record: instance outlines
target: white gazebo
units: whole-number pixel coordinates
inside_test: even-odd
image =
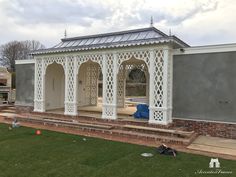
[[[162,124],[167,124],[172,122],[172,75],[173,63],[172,50],[175,48],[187,47],[188,45],[176,37],[167,35],[153,27],[148,28],[138,29],[133,30],[102,34],[61,39],[59,44],[51,48],[35,51],[32,54],[35,60],[35,78],[34,111],[39,112],[44,112],[49,109],[64,108],[64,114],[73,116],[78,115],[78,106],[97,105],[98,89],[98,75],[102,71],[103,79],[102,119],[116,119],[118,107],[125,107],[125,81],[124,77],[126,70],[136,66],[144,69],[148,77],[149,103],[149,123]]]

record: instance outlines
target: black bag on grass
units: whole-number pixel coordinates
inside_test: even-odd
[[[171,155],[175,157],[177,153],[178,152],[174,149],[168,147],[164,144],[163,144],[157,148],[157,152],[159,152],[161,154],[167,155]]]

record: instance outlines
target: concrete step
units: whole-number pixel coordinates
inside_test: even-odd
[[[41,119],[39,118],[20,117],[16,117],[18,121],[34,123],[38,123],[46,125],[52,125],[64,127],[79,128],[90,128],[108,130],[114,127],[111,126],[109,125],[91,124],[78,122],[65,121],[61,120]],[[10,117],[4,117],[4,119],[9,121],[13,121],[14,118]]]
[[[165,135],[173,137],[187,138],[191,138],[191,137],[194,133],[194,131],[188,132],[190,131],[185,131],[172,129],[156,128],[143,126],[131,125],[124,125],[123,128],[124,130],[137,131],[135,132],[147,133],[152,134]]]
[[[42,115],[35,115],[31,118],[37,118],[47,120],[63,121],[68,122],[75,122],[91,124],[106,125],[113,126],[115,125],[110,123],[104,122],[106,123],[98,121],[94,120],[87,119],[89,120],[81,119],[76,119],[72,118],[74,119],[70,118],[72,119],[64,118],[60,118],[52,116],[48,116],[46,117]]]
[[[161,128],[168,129],[172,127],[172,124],[164,125],[153,124],[149,124],[148,121],[132,119],[129,120],[125,119],[104,119],[92,117],[86,116],[79,116],[81,115],[75,116],[71,116],[60,114],[44,112],[45,113],[37,112],[32,112],[30,116],[37,116],[58,119],[67,119],[65,120],[72,119],[82,121],[89,121],[89,122],[93,121],[97,123],[108,123],[119,126],[120,125],[127,125],[125,124],[132,125],[143,126],[157,128]]]
[[[11,113],[15,113],[15,110],[11,109],[3,109],[5,110],[1,110],[1,112]]]
[[[121,130],[111,130],[112,134],[113,135],[117,135],[123,137],[133,138],[141,140],[157,141],[163,143],[171,144],[188,145],[193,141],[192,138],[180,138],[168,136],[161,135],[157,135],[146,133],[137,132],[133,131]]]
[[[8,106],[7,109],[15,110],[17,109],[13,106]]]

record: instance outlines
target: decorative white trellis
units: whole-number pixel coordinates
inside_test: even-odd
[[[121,64],[119,68],[118,76],[117,87],[117,106],[119,107],[123,107],[124,109],[125,105],[125,95],[126,81],[125,79],[126,75],[125,76],[126,70],[126,66],[125,64]]]
[[[97,101],[98,93],[97,95],[98,89],[98,73],[99,65],[97,63],[91,62],[89,64],[88,62],[86,66],[85,64],[86,80],[85,78],[86,84],[85,82],[86,86],[85,92],[86,98],[86,105],[93,105],[93,106],[97,105]]]
[[[34,94],[35,92],[34,105],[34,111],[41,112],[45,112],[45,77],[47,66],[55,62],[62,65],[65,70],[66,66],[66,61],[64,56],[58,57],[60,56],[53,56],[55,57],[50,57],[38,58],[34,59],[36,60],[35,65],[35,87]],[[66,100],[66,97],[65,98]]]
[[[94,54],[75,54],[71,53],[64,55],[57,56],[51,55],[47,57],[40,58],[36,58],[35,67],[35,88],[34,111],[43,112],[45,111],[45,73],[48,65],[55,62],[63,66],[65,73],[65,115],[77,115],[78,97],[77,93],[78,87],[78,72],[81,65],[89,60],[92,61],[87,69],[87,78],[86,82],[87,86],[86,91],[86,95],[89,99],[89,105],[97,105],[97,82],[99,65],[103,74],[103,107],[102,118],[115,119],[117,118],[117,106],[124,106],[125,85],[124,80],[124,71],[126,66],[122,65],[123,62],[133,58],[144,61],[147,67],[146,73],[149,73],[149,92],[149,101],[150,117],[149,122],[151,123],[166,124],[172,121],[172,68],[173,62],[171,53],[168,48],[150,48],[143,50],[135,50],[125,51],[119,50],[115,52],[98,52]]]
[[[167,112],[171,110],[168,106],[167,99],[169,95],[168,94],[168,89],[172,89],[168,87],[168,82],[169,82],[169,87],[171,87],[172,83],[172,81],[168,81],[170,77],[168,79],[168,73],[171,68],[168,68],[169,64],[168,64],[170,59],[169,55],[169,51],[166,49],[167,50],[160,49],[162,50],[154,50],[150,51],[151,56],[150,61],[150,88],[149,101],[150,117],[149,122],[152,123],[166,124],[171,122],[171,115]]]
[[[116,119],[117,117],[117,74],[115,71],[117,71],[117,55],[118,54],[115,53],[111,54],[103,55],[103,107],[102,118]]]

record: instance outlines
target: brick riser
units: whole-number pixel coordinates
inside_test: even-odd
[[[143,140],[146,141],[163,143],[170,144],[183,145],[187,145],[191,143],[195,137],[195,134],[188,139],[182,139],[171,137],[166,137],[166,135],[163,139],[163,136],[153,136],[153,134],[145,134],[137,132],[125,131],[120,131],[116,129],[110,130],[100,129],[88,127],[82,127],[70,125],[61,124],[57,123],[49,122],[45,122],[42,120],[32,120],[25,118],[17,118],[19,121],[24,122],[35,124],[39,124],[44,125],[55,127],[61,127],[71,129],[75,129],[82,132],[90,134],[97,136],[99,136],[99,134],[109,136],[111,137],[128,138],[139,140]],[[12,121],[13,118],[5,117],[3,118],[8,121]]]
[[[186,136],[184,136],[180,134],[178,134],[180,135],[171,133],[165,132],[158,132],[158,135],[165,136],[167,136],[179,138],[186,138]],[[133,128],[135,129],[132,129],[136,132],[145,133],[154,134],[154,136],[157,132],[156,131],[144,130],[145,129],[142,130]],[[123,127],[117,127],[121,129],[121,130],[125,130],[129,131],[131,129]],[[188,137],[190,137],[195,133],[193,133]]]
[[[194,131],[199,134],[201,135],[205,135],[209,136],[226,138],[235,139],[236,139],[236,123],[224,123],[216,122],[198,121],[190,120],[178,119],[174,119],[173,121],[173,125],[175,126],[179,126],[181,125],[187,131]]]
[[[139,125],[151,127],[162,128],[171,129],[179,127],[183,130],[188,131],[194,131],[200,135],[209,135],[214,137],[218,137],[236,139],[236,123],[224,122],[226,123],[212,122],[202,120],[192,119],[194,120],[185,119],[173,118],[173,123],[167,126],[156,125],[152,125],[147,123],[125,122],[134,125]],[[16,107],[17,112],[26,112],[34,114],[42,115],[46,115],[49,113],[38,113],[32,112],[34,107],[17,106]],[[78,117],[80,120],[85,119],[83,120],[88,119],[88,117],[84,118],[85,117]],[[71,116],[57,115],[65,118],[65,117],[69,117]],[[118,122],[117,124],[123,124]],[[104,120],[102,120],[106,122],[108,121]],[[74,120],[74,115],[73,118]]]
[[[57,118],[64,119],[68,119],[66,120],[75,119],[79,121],[81,120],[82,121],[94,121],[104,123],[109,123],[121,125],[128,124],[133,125],[148,126],[146,127],[161,128],[169,129],[173,128],[173,126],[172,124],[164,125],[150,124],[147,122],[136,121],[120,119],[119,118],[115,120],[107,119],[96,118],[92,117],[82,116],[71,116],[59,114],[51,113],[31,112],[33,113],[29,113],[33,116],[34,115],[47,117],[54,118],[59,119]],[[23,113],[22,115],[24,115]]]
[[[130,131],[130,129],[124,127],[123,125],[127,125],[123,123],[125,122],[121,122],[124,124],[118,123],[120,124],[114,124],[114,120],[113,123],[113,125],[111,121],[110,120],[108,124],[106,120],[105,122],[103,121],[98,121],[100,122],[96,121],[101,119],[92,120],[90,120],[94,118],[91,118],[89,121],[87,117],[85,118],[87,119],[81,119],[83,120],[79,119],[79,120],[77,119],[79,122],[84,123],[105,125],[110,125],[114,127],[115,129],[120,130]],[[163,136],[167,136],[181,138],[185,138],[185,136],[178,135],[178,136],[174,134],[170,133],[163,132],[159,132],[153,131],[153,132],[149,130],[150,131],[136,129],[133,131],[140,133],[145,133],[153,135],[157,135],[156,134]],[[68,120],[69,119],[65,119],[51,118],[47,117],[46,119],[44,118],[46,120],[48,119],[53,120],[51,119],[55,120],[59,120],[68,121]],[[192,135],[195,133],[192,133],[189,137],[191,140],[191,136],[192,137],[196,135]],[[71,120],[71,121],[69,120],[70,122],[74,122]],[[136,123],[139,125],[141,124]],[[116,121],[115,123],[117,123]]]

